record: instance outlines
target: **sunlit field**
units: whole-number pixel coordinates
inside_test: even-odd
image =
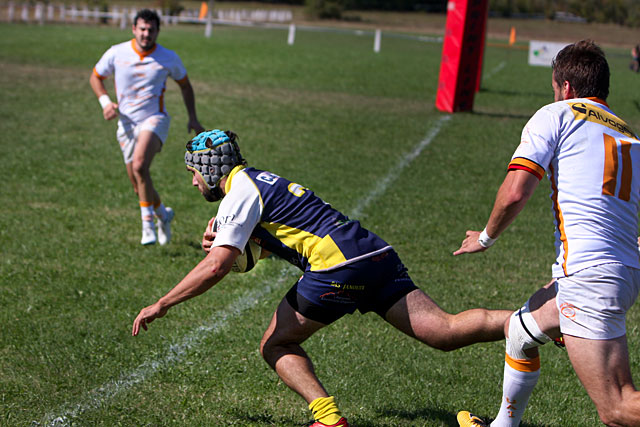
[[[76,425],[81,426],[298,426],[311,418],[304,401],[286,387],[262,360],[257,346],[276,306],[300,273],[281,260],[267,258],[248,274],[233,274],[204,295],[176,307],[136,338],[131,337],[131,325],[139,310],[163,295],[203,257],[200,236],[218,205],[205,202],[192,183],[183,163],[187,117],[177,84],[169,81],[165,102],[173,120],[167,143],[154,161],[151,172],[164,202],[175,209],[174,238],[169,246],[141,247],[138,203],[127,178],[115,136],[115,122],[105,122],[88,82],[91,69],[108,46],[131,38],[130,31],[107,27],[0,24],[0,310],[0,426]],[[487,45],[482,84],[473,113],[443,114],[434,107],[442,45],[405,38],[383,37],[381,51],[374,54],[371,35],[298,31],[294,45],[289,47],[285,30],[215,27],[212,38],[203,37],[201,26],[172,26],[161,30],[159,42],[180,54],[195,90],[198,115],[204,127],[235,130],[248,163],[284,176],[307,187],[390,242],[399,253],[416,283],[450,313],[474,307],[515,309],[537,288],[548,281],[554,254],[548,183],[543,182],[520,217],[488,253],[453,258],[466,230],[483,228],[525,121],[552,98],[549,68],[527,66],[527,50]],[[321,331],[304,344],[321,379],[353,426],[456,426],[455,413],[466,408],[488,419],[498,413],[504,353],[503,342],[476,345],[449,353],[433,350],[394,330],[374,314],[354,314]],[[574,374],[564,351],[549,344],[542,349],[542,376],[524,418],[524,426],[598,426],[598,414]],[[628,71],[628,50],[606,48],[613,75],[609,105],[635,129],[640,129],[639,76]],[[640,375],[640,318],[634,308],[628,322],[632,371]],[[111,79],[106,81],[111,97],[115,98]]]

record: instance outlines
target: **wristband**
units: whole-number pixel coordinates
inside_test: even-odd
[[[98,99],[98,100],[100,104],[103,109],[108,105],[112,104],[112,102],[108,94],[102,94]]]
[[[478,239],[478,243],[484,248],[488,248],[494,244],[497,239],[498,238],[492,238],[488,235],[486,231],[486,226],[485,228],[480,234]]]

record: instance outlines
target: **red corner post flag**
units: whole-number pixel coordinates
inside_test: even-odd
[[[202,1],[199,15],[199,19],[201,20],[205,18],[207,14],[208,10],[208,7],[207,2]]]

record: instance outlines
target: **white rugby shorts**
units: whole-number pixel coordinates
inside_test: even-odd
[[[147,130],[151,131],[157,135],[163,144],[166,140],[168,135],[170,122],[170,116],[165,114],[155,114],[147,118],[142,122],[138,124],[126,118],[120,117],[118,121],[117,137],[123,156],[125,164],[132,162],[138,136],[140,131]]]
[[[612,339],[625,335],[626,331],[626,313],[634,303],[637,297],[640,286],[640,270],[617,263],[607,263],[581,270],[570,276],[556,279],[556,302],[559,312],[560,328],[562,333],[586,339]]]

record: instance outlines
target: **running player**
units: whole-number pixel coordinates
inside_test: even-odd
[[[321,328],[358,309],[362,313],[373,311],[399,330],[433,347],[447,351],[478,342],[502,339],[504,323],[511,311],[475,309],[452,315],[445,312],[428,296],[416,287],[394,249],[378,236],[325,203],[310,190],[273,173],[248,167],[240,153],[234,132],[214,130],[202,133],[188,143],[185,158],[188,170],[193,174],[192,185],[198,188],[207,201],[213,202],[222,199],[216,215],[217,233],[206,231],[203,237],[203,248],[208,254],[185,278],[156,303],[141,310],[134,322],[132,332],[134,336],[156,318],[164,316],[170,307],[204,292],[216,284],[227,274],[250,238],[268,251],[288,261],[302,270],[303,275],[280,302],[262,339],[260,351],[266,361],[289,387],[305,399],[314,417],[313,427],[332,426],[348,427],[348,423],[316,376],[310,359],[300,344]]]
[[[186,131],[194,130],[198,133],[204,130],[198,121],[196,114],[194,93],[185,68],[177,54],[156,43],[160,27],[160,19],[155,12],[144,8],[135,15],[132,28],[134,39],[113,46],[105,53],[95,66],[90,79],[90,84],[102,107],[104,120],[111,120],[119,116],[117,134],[129,178],[138,197],[142,222],[142,232],[141,245],[159,244],[163,245],[169,242],[171,237],[171,222],[174,216],[173,209],[164,206],[153,184],[150,173],[150,166],[155,154],[161,150],[169,131],[170,117],[164,107],[164,95],[167,77],[174,79],[180,87],[189,118]],[[118,103],[112,103],[102,80],[114,74]],[[157,234],[153,216],[158,218]]]
[[[454,255],[484,251],[491,246],[523,208],[545,173],[549,176],[556,229],[556,261],[552,268],[554,280],[532,296],[522,308],[511,316],[505,326],[506,357],[501,408],[492,426],[518,426],[538,378],[540,366],[538,346],[562,336],[574,370],[594,403],[603,424],[619,426],[640,425],[640,396],[632,382],[626,337],[625,314],[636,300],[640,284],[640,265],[638,251],[638,203],[640,199],[640,141],[623,120],[614,114],[605,101],[609,92],[609,68],[603,51],[589,39],[569,45],[559,52],[553,62],[552,83],[555,102],[542,108],[529,120],[522,133],[521,142],[510,162],[507,175],[497,194],[495,203],[486,227],[482,232],[468,231],[460,249]],[[463,410],[457,417],[461,426],[485,426],[482,420]]]

